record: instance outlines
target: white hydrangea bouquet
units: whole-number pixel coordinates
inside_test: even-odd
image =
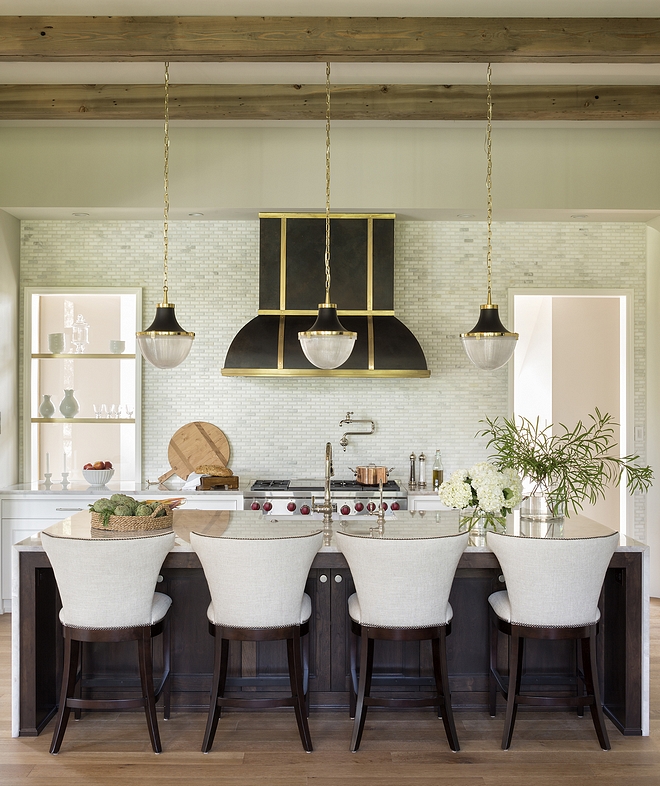
[[[441,484],[438,494],[444,504],[453,509],[471,510],[460,518],[462,526],[470,530],[477,525],[483,524],[486,529],[490,528],[495,531],[504,526],[506,515],[522,501],[522,482],[516,471],[511,468],[498,469],[490,462],[479,462],[468,470],[460,469],[454,472],[447,481]]]

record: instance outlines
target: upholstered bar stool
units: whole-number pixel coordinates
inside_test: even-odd
[[[487,544],[495,554],[501,566],[507,589],[493,594],[488,598],[491,610],[490,685],[490,714],[495,717],[497,688],[508,702],[501,748],[507,750],[511,744],[517,709],[520,704],[547,706],[589,706],[599,743],[604,750],[610,749],[600,697],[596,655],[596,634],[600,615],[598,603],[607,568],[619,541],[619,533],[614,533],[601,537],[574,539],[553,539],[518,537],[488,532]],[[521,692],[524,646],[526,638],[551,640],[574,639],[580,642],[582,658],[582,673],[578,672],[578,678],[585,686],[575,697],[537,696]],[[498,630],[509,636],[509,677],[506,685],[498,670],[496,661]]]
[[[274,538],[249,538],[215,537],[192,532],[190,541],[202,564],[211,595],[211,603],[208,609],[209,631],[215,638],[215,656],[208,719],[202,747],[204,754],[211,750],[222,707],[250,708],[254,709],[293,706],[302,744],[307,753],[312,751],[312,743],[308,725],[301,651],[301,637],[309,633],[309,621],[312,611],[311,600],[304,590],[313,559],[323,543],[323,534],[319,531],[305,536]],[[291,692],[291,697],[265,699],[225,698],[229,640],[247,641],[286,640]]]
[[[85,539],[56,537],[42,531],[41,536],[43,547],[52,565],[62,603],[60,615],[64,638],[64,665],[59,707],[50,752],[55,754],[59,752],[71,710],[114,711],[124,709],[144,708],[151,743],[155,754],[162,751],[157,722],[155,703],[163,692],[165,703],[164,717],[169,719],[170,705],[169,663],[170,659],[168,612],[171,602],[169,596],[154,591],[162,563],[174,544],[174,533],[131,538]],[[82,642],[119,642],[137,640],[141,690],[140,698],[116,699],[88,699],[74,696],[77,684],[83,676],[77,672]],[[154,690],[151,639],[163,632],[163,675],[159,688]]]
[[[444,537],[398,538],[365,537],[339,531],[335,535],[337,544],[347,560],[357,591],[348,598],[348,610],[354,635],[359,637],[361,645],[359,681],[355,687],[356,647],[351,647],[351,669],[353,677],[353,690],[357,692],[354,728],[350,748],[353,753],[359,749],[369,706],[408,707],[438,706],[438,715],[442,718],[450,749],[458,752],[459,744],[452,712],[446,661],[446,637],[449,633],[453,611],[448,600],[457,565],[468,541],[468,532]],[[437,697],[416,699],[376,698],[371,696],[374,644],[376,639],[395,641],[431,640]]]

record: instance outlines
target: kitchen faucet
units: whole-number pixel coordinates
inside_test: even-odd
[[[332,514],[336,509],[331,500],[331,493],[330,489],[331,483],[331,478],[334,474],[332,455],[332,445],[329,441],[326,445],[325,458],[324,500],[322,504],[316,504],[314,496],[312,496],[311,505],[312,511],[318,513],[323,513],[323,522],[324,528],[323,532],[324,538],[324,545],[329,545],[332,537]]]
[[[353,420],[351,416],[355,413],[349,411],[346,415],[346,418],[341,420],[339,424],[340,426],[361,423],[367,423],[371,425],[370,431],[350,432],[345,432],[340,439],[340,443],[345,453],[348,443],[347,435],[364,435],[373,434],[375,430],[375,424],[373,420]]]

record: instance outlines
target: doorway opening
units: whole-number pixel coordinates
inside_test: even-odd
[[[617,454],[624,457],[628,452],[628,446],[633,444],[631,407],[632,403],[632,290],[534,290],[514,289],[509,292],[509,305],[516,331],[520,336],[510,369],[510,395],[511,413],[535,421],[538,416],[541,427],[553,424],[564,424],[571,429],[579,419],[586,423],[596,407],[603,413],[610,413],[616,422],[615,438],[618,443]],[[619,488],[609,488],[605,498],[594,505],[585,502],[583,514],[613,529],[631,535],[633,524],[632,498],[627,493],[624,480]]]

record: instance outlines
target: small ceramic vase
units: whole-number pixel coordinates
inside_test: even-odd
[[[73,418],[79,411],[79,405],[73,394],[74,394],[73,389],[67,390],[65,388],[64,397],[60,404],[59,409],[62,415],[66,418]]]
[[[42,403],[39,408],[39,412],[42,418],[52,418],[55,412],[55,408],[51,400],[51,396],[44,394]]]

